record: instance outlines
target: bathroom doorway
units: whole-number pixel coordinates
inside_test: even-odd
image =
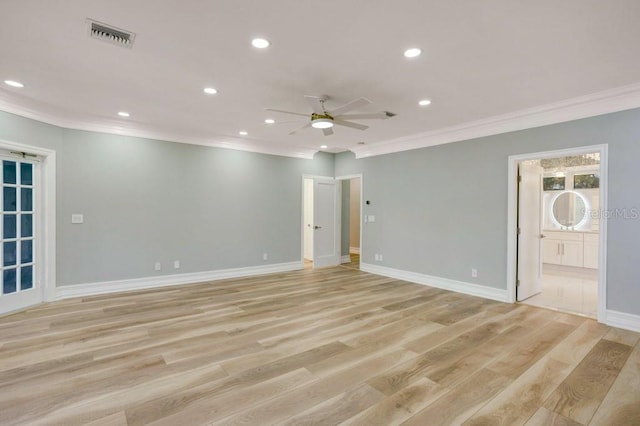
[[[514,161],[518,174],[516,190],[516,247],[514,300],[522,303],[595,318],[601,318],[600,312],[604,311],[604,273],[601,252],[604,240],[603,230],[606,226],[601,219],[605,195],[602,150],[595,147],[592,151],[570,152],[542,153],[537,157],[532,155]]]

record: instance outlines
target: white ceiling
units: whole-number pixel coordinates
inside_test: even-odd
[[[292,155],[313,153],[326,143],[329,153],[359,148],[358,141],[371,147],[419,134],[431,134],[472,122],[629,85],[640,83],[640,0],[540,0],[529,2],[506,0],[404,0],[395,2],[278,0],[266,1],[228,0],[207,1],[185,0],[3,0],[0,18],[0,82],[10,78],[26,84],[22,90],[0,84],[0,109],[63,126]],[[328,109],[362,96],[374,103],[355,112],[391,111],[399,115],[391,119],[360,121],[371,126],[366,132],[338,126],[332,136],[325,137],[320,130],[306,129],[291,137],[287,133],[305,124],[305,118],[267,112],[265,108],[312,112],[302,96],[329,94]],[[135,45],[129,50],[87,37],[87,17],[136,33]],[[266,50],[255,50],[249,42],[256,36],[266,37],[273,44]],[[416,60],[403,58],[404,49],[415,46],[424,50]],[[264,125],[265,118],[289,121],[299,119],[296,123]],[[220,91],[211,97],[201,91],[209,85]],[[426,97],[434,102],[428,107],[418,107],[417,102]],[[132,113],[127,120],[115,115],[122,110]],[[248,136],[238,136],[239,130],[247,130]]]

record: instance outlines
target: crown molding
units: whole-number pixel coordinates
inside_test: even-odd
[[[636,83],[540,106],[491,117],[462,124],[398,138],[360,147],[353,148],[356,158],[362,158],[421,148],[538,127],[631,109],[640,108],[640,83]],[[208,138],[162,131],[141,127],[124,127],[123,122],[96,118],[99,122],[89,122],[70,117],[70,112],[61,112],[49,106],[40,105],[36,108],[24,106],[24,102],[9,97],[7,93],[0,92],[0,110],[63,128],[161,140],[235,150],[305,159],[312,159],[319,150],[274,144],[267,144],[249,139],[222,136],[216,135]]]
[[[357,158],[361,158],[393,153],[494,135],[564,122],[632,109],[640,107],[640,83],[629,85],[531,108],[431,131],[352,149]]]
[[[52,107],[32,108],[20,104],[23,102],[15,102],[0,92],[0,110],[9,113],[41,122],[65,129],[77,130],[168,141],[226,149],[230,149],[265,154],[305,159],[313,159],[318,150],[312,149],[271,144],[244,138],[240,138],[220,136],[214,136],[207,138],[154,130],[142,127],[125,127],[128,123],[98,118],[99,122],[89,122],[66,117],[70,113],[54,111]]]

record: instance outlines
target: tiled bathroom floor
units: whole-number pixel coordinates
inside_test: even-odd
[[[597,269],[575,268],[544,264],[543,268],[542,283],[543,292],[528,299],[522,303],[536,306],[549,308],[596,318],[597,314]]]

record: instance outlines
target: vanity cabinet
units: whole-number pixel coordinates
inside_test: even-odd
[[[558,231],[543,231],[546,238],[542,240],[542,257],[543,263],[555,264],[560,265],[578,267],[597,268],[598,248],[598,234],[570,231],[566,232]]]

